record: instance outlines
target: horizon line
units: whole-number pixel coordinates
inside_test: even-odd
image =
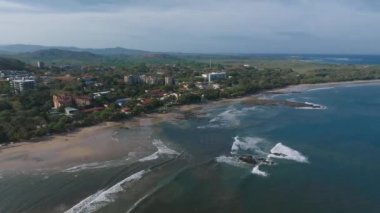
[[[236,55],[334,55],[359,56],[357,55],[366,56],[380,56],[380,53],[332,53],[300,52],[295,53],[287,52],[232,52],[198,52],[166,51],[158,51],[141,49],[131,48],[121,46],[105,47],[81,47],[70,45],[64,46],[66,45],[48,45],[38,44],[16,43],[10,44],[0,44],[0,47],[13,46],[37,46],[46,48],[51,49],[70,48],[74,48],[86,51],[86,49],[99,50],[110,49],[114,49],[119,48],[129,50],[141,51],[149,53],[164,54],[186,54],[193,55],[191,54],[198,55],[231,55],[229,56]],[[66,50],[69,51],[71,50]]]

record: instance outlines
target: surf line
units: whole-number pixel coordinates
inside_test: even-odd
[[[189,167],[185,167],[185,168],[180,169],[177,173],[173,175],[162,184],[159,185],[153,188],[153,189],[138,200],[130,207],[126,213],[132,213],[138,209],[147,199],[157,193],[161,190],[165,188],[167,186],[182,173],[189,170],[190,169]],[[178,159],[183,153],[183,152],[178,156],[175,158]],[[171,160],[173,160],[172,158]]]
[[[80,213],[84,212],[86,213],[95,212],[111,203],[117,199],[113,195],[121,192],[126,189],[125,185],[129,183],[131,184],[143,178],[150,173],[156,169],[161,168],[174,161],[178,159],[182,156],[184,151],[174,158],[166,160],[156,165],[149,167],[148,169],[142,170],[131,175],[121,181],[110,187],[106,189],[103,189],[87,197],[71,208],[64,212],[67,213]]]

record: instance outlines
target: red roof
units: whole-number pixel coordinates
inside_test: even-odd
[[[104,107],[95,107],[93,108],[81,110],[81,112],[86,113],[91,113],[100,111],[104,109]]]

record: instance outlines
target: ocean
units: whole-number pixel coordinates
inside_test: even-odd
[[[78,166],[57,171],[37,171],[32,173],[4,174],[0,171],[0,212],[151,212],[206,212],[261,212],[265,213],[274,212],[336,212],[355,213],[359,212],[374,213],[380,211],[380,126],[380,84],[353,85],[348,84],[339,86],[311,89],[297,93],[268,95],[267,98],[311,103],[322,106],[318,109],[306,108],[291,108],[284,106],[253,106],[237,101],[226,104],[209,105],[187,119],[174,122],[161,123],[149,129],[152,144],[157,151],[136,161],[125,161],[121,159]],[[238,160],[236,156],[248,154],[271,160],[275,164],[252,166]],[[116,135],[122,143],[131,134],[128,129],[119,129]]]
[[[378,55],[336,55],[316,54],[303,54],[299,55],[288,55],[287,58],[296,59],[309,62],[318,63],[336,64],[367,65],[379,65],[380,63],[380,56]]]

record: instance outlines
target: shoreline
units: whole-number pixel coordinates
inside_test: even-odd
[[[262,92],[261,95],[270,94],[282,94],[299,92],[303,92],[311,89],[315,89],[327,87],[332,87],[332,88],[340,86],[349,85],[361,85],[376,84],[380,84],[380,79],[376,79],[374,80],[359,80],[349,81],[335,82],[331,82],[312,84],[304,84],[292,85],[282,88],[275,89]]]
[[[75,131],[63,134],[48,136],[28,142],[15,143],[10,145],[0,147],[0,171],[5,170],[53,168],[78,164],[110,160],[128,155],[136,149],[141,153],[148,154],[155,150],[148,138],[143,138],[149,134],[139,134],[135,135],[134,131],[144,130],[144,128],[150,128],[157,124],[164,122],[173,122],[187,118],[187,114],[192,114],[209,106],[220,106],[232,103],[245,101],[254,98],[261,97],[272,94],[282,94],[300,92],[306,91],[312,89],[350,85],[380,84],[380,80],[363,81],[331,82],[328,83],[292,85],[287,87],[265,91],[252,95],[229,99],[223,99],[215,101],[211,101],[205,104],[192,104],[173,107],[168,113],[154,113],[141,115],[125,121],[117,122],[104,122],[93,126],[81,128]],[[125,139],[127,143],[117,143],[118,139],[114,139],[115,133],[119,129],[129,129],[132,135],[132,139],[129,137]]]

